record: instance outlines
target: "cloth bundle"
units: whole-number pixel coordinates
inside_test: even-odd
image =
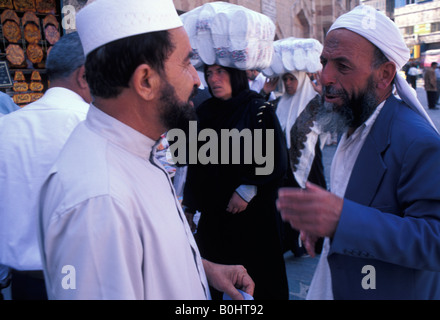
[[[323,47],[321,43],[317,40],[309,38],[298,38],[290,37],[285,39],[279,40],[274,42],[274,55],[270,66],[262,71],[266,77],[276,77],[294,71],[302,71],[311,73],[315,73],[323,68],[322,67],[320,61],[320,57]]]
[[[269,17],[241,6],[223,2],[212,2],[196,8],[182,15],[181,19],[189,36],[190,42],[194,52],[192,63],[196,68],[200,68],[205,64],[210,65],[217,64],[222,66],[236,68],[242,70],[257,69],[261,70],[266,68],[271,64],[273,53],[273,40],[275,36],[275,25]]]

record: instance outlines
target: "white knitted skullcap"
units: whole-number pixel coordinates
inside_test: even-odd
[[[92,51],[104,45],[117,40],[145,33],[174,29],[183,25],[171,0],[97,0],[90,2],[76,14],[76,22],[77,28],[84,50],[86,56]]]

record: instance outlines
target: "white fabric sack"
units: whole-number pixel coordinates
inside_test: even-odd
[[[241,70],[256,69],[262,70],[270,66],[273,54],[273,41],[276,29],[274,24],[270,18],[260,13],[253,11],[242,6],[232,4],[225,2],[212,2],[196,8],[186,13],[181,16],[182,21],[189,34],[191,45],[196,57],[192,60],[193,64],[199,68],[204,64],[210,65],[215,64],[223,66],[236,68]],[[194,19],[195,21],[195,31],[194,32]]]
[[[320,57],[323,47],[321,43],[317,40],[309,38],[298,38],[291,37],[280,40],[274,42],[274,52],[271,64],[269,67],[262,70],[263,74],[267,77],[274,77],[281,76],[286,73],[297,71],[301,71],[315,73],[321,70],[322,68],[320,61]]]

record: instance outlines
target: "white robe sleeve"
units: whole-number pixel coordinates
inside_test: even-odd
[[[47,279],[49,299],[144,299],[142,272],[143,250],[139,234],[135,224],[136,219],[114,199],[108,196],[101,196],[92,198],[60,213],[52,215],[45,230],[49,230],[45,236],[44,247],[46,262],[45,274]]]

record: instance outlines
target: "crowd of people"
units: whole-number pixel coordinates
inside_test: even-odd
[[[426,68],[422,69],[418,63],[414,62],[409,63],[401,69],[405,71],[405,75],[408,82],[416,91],[417,87],[417,82],[419,78],[423,78],[424,87],[427,97],[428,109],[433,110],[437,110],[440,108],[436,106],[440,104],[440,72],[439,63],[434,61]]]
[[[359,23],[367,13],[362,5],[338,18],[327,33],[321,57],[322,71],[313,76],[304,71],[291,71],[267,80],[258,70],[245,70],[214,64],[197,71],[191,63],[192,51],[189,38],[171,0],[94,0],[76,14],[77,31],[63,36],[51,50],[46,65],[51,87],[41,99],[19,110],[1,102],[0,130],[0,288],[11,286],[12,299],[137,299],[196,300],[252,297],[256,300],[286,300],[290,297],[283,253],[291,249],[295,255],[321,255],[308,294],[308,299],[440,299],[440,189],[436,185],[440,178],[440,135],[408,82],[397,73],[409,60],[409,52],[395,23],[375,10],[376,28],[363,28]],[[198,143],[188,152],[211,157],[215,151],[200,143],[200,135],[221,137],[224,132],[261,132],[262,138],[237,145],[230,139],[226,141],[226,162],[191,162],[171,168],[167,164],[165,133],[175,128],[190,135],[190,122],[197,122]],[[325,180],[321,149],[329,132],[341,137],[331,167],[330,183]],[[274,164],[268,174],[256,174],[262,164],[257,157],[248,157],[247,150],[258,150]],[[374,268],[377,279],[366,284],[362,281],[365,265]],[[425,81],[437,85],[434,64]],[[439,97],[429,93],[430,109]],[[123,20],[131,16],[131,24]]]

